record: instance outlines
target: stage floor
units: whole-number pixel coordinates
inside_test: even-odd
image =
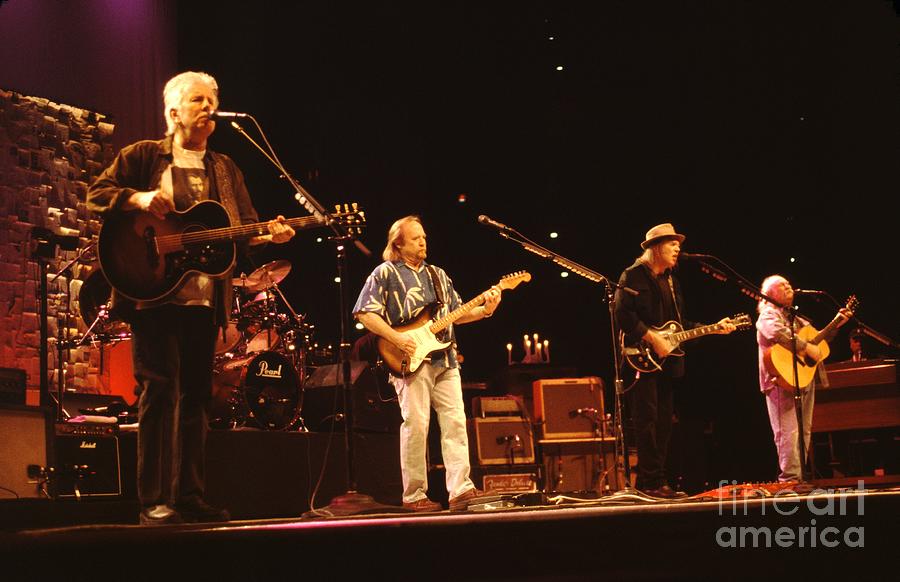
[[[144,580],[175,573],[178,580],[191,575],[203,580],[524,580],[745,579],[789,573],[809,577],[861,579],[896,579],[896,525],[900,511],[900,489],[879,484],[872,486],[864,483],[834,487],[819,482],[783,491],[764,486],[730,486],[674,502],[621,493],[592,500],[505,497],[501,502],[476,505],[465,511],[418,514],[392,512],[335,516],[300,515],[276,519],[240,520],[222,524],[145,527],[123,523],[101,523],[114,515],[113,502],[22,500],[0,503],[0,516],[5,524],[0,540],[4,580],[40,580],[63,574],[66,580]],[[27,516],[40,523],[41,512],[69,513],[70,525],[58,527],[29,527]],[[92,506],[98,522],[77,522],[86,519]],[[126,503],[120,511],[137,511]],[[514,505],[541,501],[541,505]],[[81,507],[81,518],[72,509]],[[13,527],[11,517],[21,520]]]

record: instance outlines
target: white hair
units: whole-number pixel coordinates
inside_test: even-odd
[[[789,283],[785,277],[776,274],[768,277],[762,282],[761,291],[764,295],[771,297],[777,301],[781,301],[782,297],[773,297],[773,290],[779,285],[783,283]],[[757,311],[761,313],[766,308],[776,307],[763,297],[758,301]]]
[[[175,132],[175,124],[168,112],[172,109],[178,109],[181,105],[185,94],[189,87],[197,82],[207,85],[212,91],[216,98],[215,106],[218,107],[218,86],[216,80],[210,75],[203,72],[188,71],[179,74],[170,79],[166,84],[163,91],[164,107],[164,116],[167,126],[166,136],[171,135]]]

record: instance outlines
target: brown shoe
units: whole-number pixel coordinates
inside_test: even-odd
[[[426,497],[414,502],[403,502],[403,508],[418,512],[433,512],[442,511],[443,509],[440,503],[434,502]]]
[[[476,488],[468,490],[461,494],[449,500],[449,507],[450,511],[459,511],[467,509],[470,502],[476,498],[483,497],[486,493]]]

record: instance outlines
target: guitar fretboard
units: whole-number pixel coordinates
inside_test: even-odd
[[[261,222],[252,224],[204,230],[200,230],[171,235],[162,235],[157,238],[157,244],[161,252],[165,252],[169,249],[178,248],[187,245],[236,240],[269,234],[267,222]],[[285,223],[296,229],[305,229],[325,223],[314,216],[285,219]]]
[[[462,316],[484,302],[482,295],[479,296],[462,305],[457,309],[438,319],[429,327],[429,331],[435,335],[446,328]]]
[[[723,329],[723,325],[716,323],[679,332],[672,334],[671,336],[676,343],[691,339],[694,339]]]

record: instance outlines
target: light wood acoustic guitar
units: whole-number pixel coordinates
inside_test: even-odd
[[[797,337],[815,345],[819,348],[820,356],[817,361],[804,354],[798,354],[796,358],[798,384],[801,389],[808,387],[815,375],[818,365],[830,355],[830,348],[824,338],[840,323],[840,319],[834,319],[820,332],[810,325],[803,326],[796,334]],[[764,361],[768,371],[775,377],[778,385],[786,389],[794,389],[793,355],[792,350],[776,343],[764,355]],[[852,314],[858,307],[859,302],[855,295],[850,295],[844,308]]]

